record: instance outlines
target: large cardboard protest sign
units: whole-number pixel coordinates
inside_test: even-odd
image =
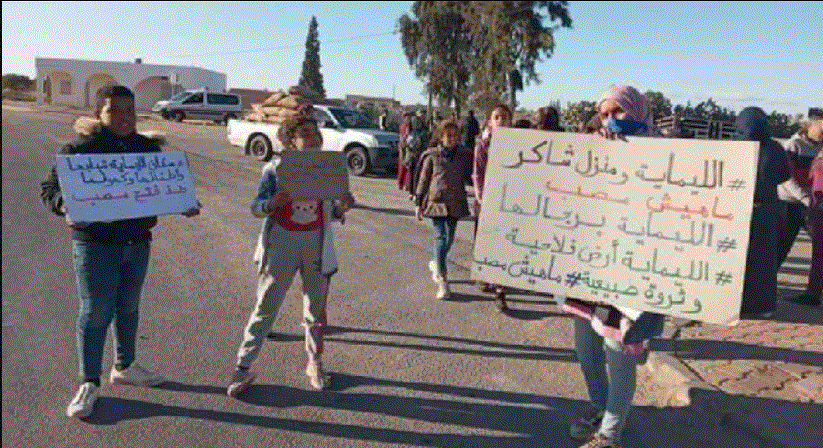
[[[630,137],[613,141],[594,135],[515,129],[497,129],[490,148],[472,270],[472,277],[491,283],[624,306],[701,321],[727,323],[739,318],[754,190],[758,147],[756,142],[695,140]]]
[[[90,154],[56,155],[56,169],[60,186],[68,212],[73,221],[80,222],[110,221],[184,212],[196,206],[197,199],[184,151],[163,151],[147,153]]]
[[[285,151],[280,154],[280,161],[276,168],[277,175],[283,189],[295,200],[328,199],[341,199],[349,192],[349,181],[344,154],[340,152],[328,151]]]

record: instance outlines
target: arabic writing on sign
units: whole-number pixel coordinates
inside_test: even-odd
[[[542,141],[534,146],[524,155],[524,151],[518,151],[517,161],[513,163],[502,162],[501,168],[514,169],[520,168],[525,164],[537,165],[541,163],[544,159],[541,149],[547,147],[545,159],[546,165],[557,167],[571,167],[574,161],[574,172],[585,178],[590,178],[603,173],[621,178],[619,182],[606,181],[613,185],[623,185],[630,179],[626,171],[619,171],[615,165],[610,165],[608,154],[602,155],[595,155],[591,149],[577,151],[575,145],[568,144],[561,160],[552,160],[552,152],[555,139]],[[637,178],[643,181],[670,185],[682,188],[687,187],[712,189],[723,187],[723,160],[711,159],[704,159],[702,170],[702,183],[699,179],[700,173],[695,173],[689,182],[686,178],[674,179],[673,174],[675,170],[675,153],[670,153],[666,168],[661,171],[660,177],[648,177],[646,172],[649,168],[648,163],[640,163],[639,168],[634,173]],[[586,155],[578,157],[581,153]]]
[[[105,186],[122,185],[147,184],[155,182],[180,181],[186,180],[180,168],[185,164],[185,160],[173,160],[162,154],[157,154],[150,156],[128,156],[124,154],[119,156],[84,156],[76,159],[66,158],[66,167],[71,172],[77,173],[84,184],[100,184]]]
[[[185,212],[197,204],[193,186],[184,152],[179,151],[166,151],[157,153],[58,155],[56,166],[62,192],[72,219],[86,221],[100,221]]]
[[[719,323],[730,322],[738,317],[746,257],[748,237],[758,147],[750,142],[665,139],[629,137],[624,140],[609,140],[589,135],[533,131],[508,128],[494,134],[489,155],[472,271],[474,278],[494,283],[596,301],[604,301],[627,307]]]
[[[102,201],[118,200],[125,199],[132,199],[138,203],[143,203],[149,198],[162,195],[179,195],[187,192],[188,190],[185,186],[181,185],[172,186],[167,184],[163,190],[156,184],[138,190],[126,191],[113,193],[108,191],[104,193],[96,193],[90,196],[80,197],[72,193],[72,199],[77,202],[88,202],[89,206],[94,206],[98,204]]]

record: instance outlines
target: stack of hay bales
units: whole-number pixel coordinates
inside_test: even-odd
[[[250,121],[280,123],[287,119],[297,116],[299,113],[298,109],[303,105],[318,103],[321,99],[317,93],[306,87],[302,86],[293,86],[286,89],[277,91],[268,98],[263,103],[257,104],[251,104],[252,112],[246,114],[245,118]]]

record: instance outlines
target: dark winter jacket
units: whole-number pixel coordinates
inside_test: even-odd
[[[81,134],[78,139],[60,149],[59,154],[136,153],[155,152],[162,151],[157,143],[141,135],[134,133],[126,137],[119,137],[103,129],[93,129],[91,134]],[[134,244],[150,240],[151,236],[150,230],[157,222],[157,217],[148,217],[107,222],[94,222],[81,229],[73,229],[73,239],[83,241],[93,241],[111,244]],[[41,183],[41,198],[44,203],[51,211],[59,216],[65,215],[60,209],[63,204],[63,198],[54,165],[49,177]]]

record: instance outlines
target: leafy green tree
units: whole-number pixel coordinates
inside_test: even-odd
[[[405,14],[398,19],[398,27],[404,52],[417,77],[426,81],[426,89],[429,94],[437,98],[440,105],[448,107],[453,103],[458,115],[466,102],[468,93],[467,87],[471,77],[470,66],[470,42],[461,12],[467,2],[453,1],[417,1],[412,5],[411,15]]]
[[[772,136],[778,138],[789,138],[799,130],[801,126],[801,121],[797,120],[798,117],[772,111],[768,117],[768,121],[771,129]]]
[[[323,77],[320,71],[321,64],[320,61],[320,43],[318,39],[318,23],[314,15],[310,22],[306,42],[306,49],[300,77],[297,85],[306,87],[319,94],[320,98],[326,98],[326,93],[323,84]]]
[[[654,119],[672,115],[672,105],[670,100],[664,96],[661,92],[648,91],[644,93],[644,95],[649,103]]]
[[[453,103],[458,115],[466,102],[473,98],[475,107],[481,108],[495,98],[507,97],[512,104],[512,111],[516,108],[515,92],[532,83],[540,83],[535,68],[537,63],[552,55],[555,45],[553,32],[560,27],[572,27],[565,1],[518,1],[506,2],[484,1],[415,1],[412,7],[412,15],[404,15],[397,21],[404,51],[417,77],[425,79],[427,91],[441,100],[441,105],[448,106]]]
[[[6,74],[2,76],[2,89],[10,89],[20,91],[34,90],[34,81],[28,77],[24,75],[16,74]]]
[[[571,19],[568,12],[566,1],[474,1],[468,2],[461,10],[471,42],[472,61],[472,91],[491,90],[500,93],[508,92],[512,110],[516,109],[516,91],[522,90],[523,86],[540,82],[539,77],[535,70],[536,64],[551,56],[555,46],[554,31],[561,27],[571,28]],[[543,23],[547,18],[549,23]]]
[[[568,102],[566,107],[561,112],[561,121],[566,124],[580,128],[596,113],[596,103],[591,101],[581,101],[577,102]]]

